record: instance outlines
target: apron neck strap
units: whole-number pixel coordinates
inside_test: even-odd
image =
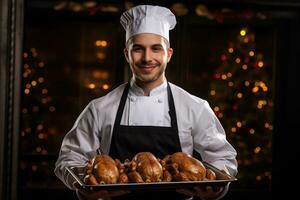
[[[167,87],[168,97],[169,109],[169,113],[171,120],[171,127],[178,132],[178,128],[177,121],[175,105],[173,95],[168,81],[167,83]]]
[[[121,98],[120,101],[119,107],[117,111],[116,118],[114,126],[120,125],[121,120],[122,116],[126,101],[128,94],[129,89],[130,87],[130,83],[128,82],[125,87]]]

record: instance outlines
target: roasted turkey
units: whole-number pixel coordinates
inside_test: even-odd
[[[171,173],[172,177],[172,180],[177,181],[201,181],[205,179],[206,177],[206,169],[202,162],[196,159],[185,153],[181,152],[177,152],[173,154],[166,156],[163,160],[163,167],[167,169],[167,171]]]

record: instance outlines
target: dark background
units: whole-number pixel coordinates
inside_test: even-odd
[[[284,195],[288,197],[297,194],[296,184],[291,183],[297,180],[297,171],[296,162],[298,150],[298,136],[299,102],[297,96],[299,84],[299,16],[300,4],[296,1],[273,1],[269,0],[259,1],[201,1],[180,1],[189,9],[189,13],[183,16],[177,16],[178,23],[175,29],[170,33],[171,45],[174,49],[174,55],[167,71],[167,76],[170,81],[181,86],[193,94],[206,98],[209,91],[209,87],[204,87],[209,81],[209,76],[215,69],[214,61],[208,58],[215,58],[226,45],[228,40],[232,39],[232,33],[245,25],[256,31],[256,39],[258,48],[268,57],[272,58],[273,95],[274,107],[272,145],[272,182],[260,186],[247,183],[237,182],[232,182],[229,193],[223,199],[273,199],[275,195]],[[119,16],[125,9],[125,3],[121,1],[99,1],[97,3],[112,4],[119,8],[119,12],[102,12],[98,10],[93,14],[87,11],[74,12],[75,5],[59,11],[52,9],[61,1],[55,0],[26,0],[24,4],[24,18],[23,51],[29,51],[33,47],[38,50],[38,58],[46,62],[47,86],[57,112],[51,122],[55,125],[56,132],[48,138],[47,145],[48,153],[44,155],[34,153],[35,143],[26,146],[26,138],[19,136],[18,173],[11,176],[17,177],[17,199],[76,199],[76,195],[64,186],[53,174],[53,168],[63,135],[70,129],[74,121],[88,101],[107,92],[102,90],[92,91],[82,87],[81,82],[95,70],[100,69],[110,74],[109,80],[105,80],[111,85],[110,90],[128,79],[130,73],[123,57],[124,32],[119,23]],[[101,50],[87,44],[99,38],[109,41],[109,45],[105,50],[107,57],[105,61],[93,60],[90,56]],[[206,16],[200,17],[195,14],[194,9],[199,4],[206,6],[210,12],[217,14],[214,19],[210,19]],[[171,7],[175,2],[171,1],[131,1],[134,5],[146,3],[155,4]],[[10,176],[7,169],[3,168],[3,176],[2,187],[7,189]],[[263,13],[267,18],[263,20],[258,17],[253,17],[252,13]],[[1,160],[10,160],[10,154],[1,154]],[[39,166],[40,171],[33,171],[30,166]],[[231,12],[222,12],[226,8]],[[75,1],[80,4],[86,1]],[[21,107],[24,100],[22,96]]]

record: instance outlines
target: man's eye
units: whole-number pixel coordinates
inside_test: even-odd
[[[133,48],[133,51],[138,52],[142,51],[142,48]]]
[[[153,47],[152,50],[156,52],[159,51],[163,50],[162,49],[161,47]]]

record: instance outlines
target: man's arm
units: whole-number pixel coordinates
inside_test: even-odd
[[[92,101],[83,111],[77,119],[73,127],[65,136],[62,143],[58,158],[56,162],[54,171],[56,175],[65,185],[71,189],[75,189],[73,184],[75,180],[69,173],[66,169],[67,166],[81,166],[85,165],[87,161],[93,158],[97,154],[97,150],[100,146],[99,138],[98,133],[99,127],[96,118],[96,113],[92,103]]]

